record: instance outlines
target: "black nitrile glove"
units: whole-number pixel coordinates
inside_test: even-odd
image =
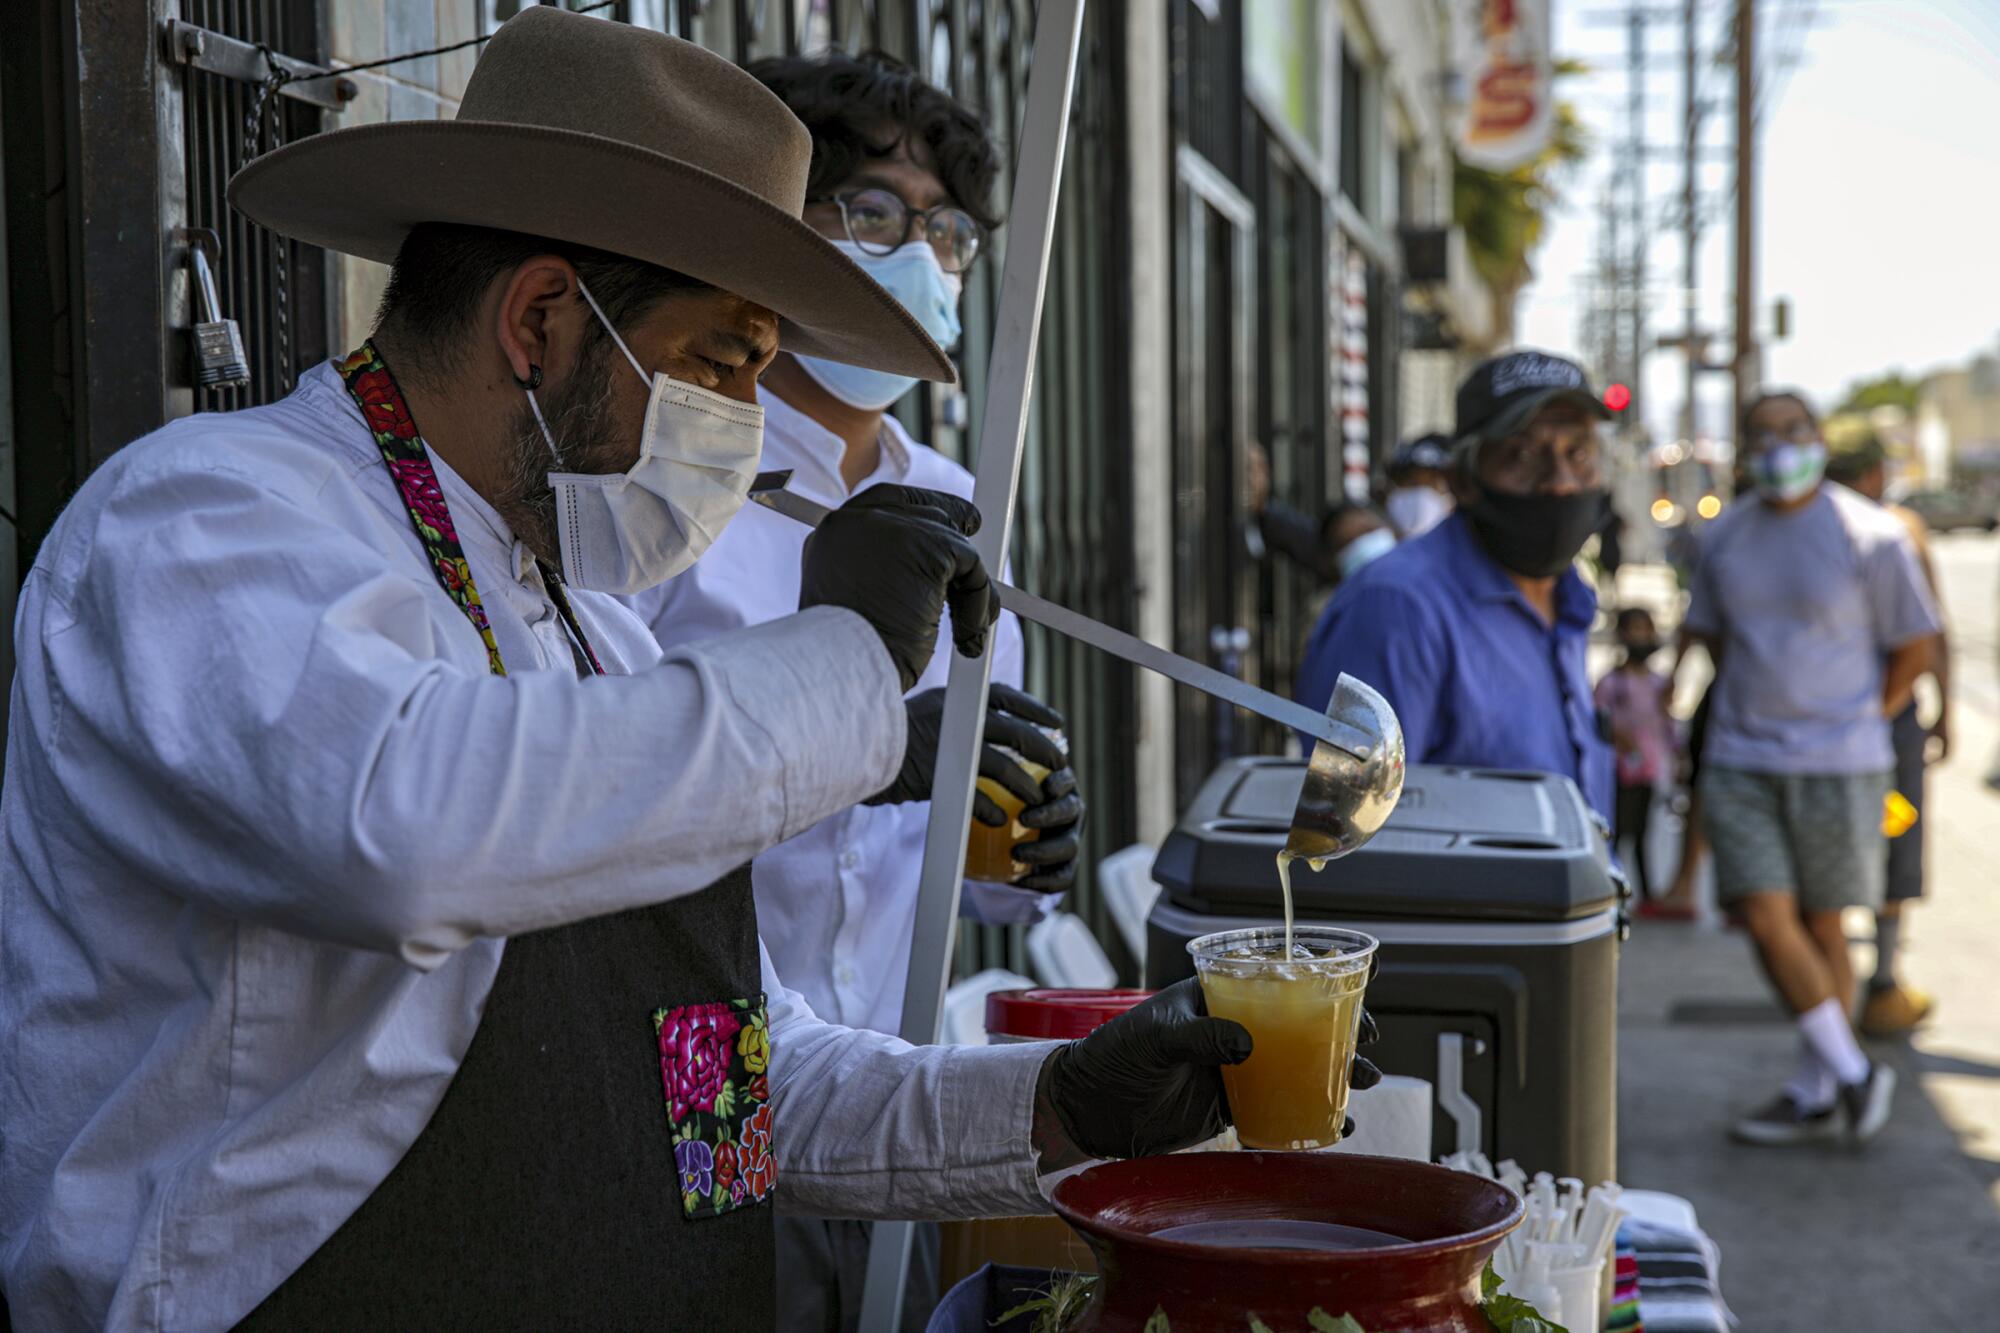
[[[1028,806],[1018,818],[1023,826],[1039,830],[1038,840],[1016,844],[1012,852],[1014,860],[1030,867],[1031,871],[1014,882],[1017,887],[1038,892],[1066,892],[1074,881],[1080,849],[1080,834],[1086,807],[1073,770],[1066,766],[1053,770],[1042,782],[1040,803]]]
[[[932,657],[944,608],[950,606],[955,647],[967,657],[984,652],[987,631],[1000,614],[998,595],[969,537],[979,530],[980,516],[971,502],[936,490],[885,484],[868,488],[828,515],[805,540],[799,608],[827,605],[846,607],[862,615],[880,635],[897,668],[905,692],[914,686]]]
[[[1350,1089],[1359,1090],[1371,1088],[1380,1083],[1383,1077],[1382,1071],[1363,1055],[1355,1054],[1350,1065]],[[1365,1047],[1377,1043],[1380,1038],[1379,1028],[1364,1003],[1358,1022],[1357,1045]],[[1379,966],[1379,952],[1370,958],[1368,980],[1371,984]],[[1342,1131],[1343,1139],[1355,1131],[1355,1122],[1350,1115],[1345,1119]]]
[[[1219,1066],[1244,1061],[1253,1049],[1250,1033],[1235,1021],[1208,1017],[1198,980],[1191,978],[1172,985],[1082,1038],[1056,1049],[1045,1068],[1048,1099],[1070,1144],[1091,1158],[1128,1158],[1170,1152],[1214,1136],[1230,1123]]]
[[[980,775],[994,780],[1028,805],[1021,820],[1045,803],[1044,786],[999,747],[1004,746],[1049,769],[1061,769],[1068,761],[1062,746],[1038,728],[1042,726],[1061,727],[1062,716],[1027,693],[996,683],[990,686],[980,754]],[[890,804],[931,799],[946,693],[941,686],[909,697],[906,701],[906,748],[901,769],[891,785],[867,800],[865,804]],[[985,794],[975,789],[973,816],[990,827],[1001,827],[1008,822],[1005,812]]]

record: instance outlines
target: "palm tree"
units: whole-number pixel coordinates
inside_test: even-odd
[[[1513,342],[1515,296],[1534,277],[1529,257],[1542,239],[1548,212],[1560,201],[1563,181],[1590,152],[1590,138],[1573,103],[1558,101],[1550,141],[1537,157],[1508,171],[1491,171],[1456,161],[1453,186],[1454,222],[1463,229],[1472,264],[1494,297],[1497,346]],[[1556,62],[1556,77],[1585,73],[1588,67],[1576,60]]]

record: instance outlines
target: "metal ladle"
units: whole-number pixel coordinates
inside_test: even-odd
[[[1342,673],[1324,714],[1161,648],[996,579],[1000,603],[1014,614],[1315,738],[1285,851],[1310,862],[1344,855],[1367,843],[1388,819],[1399,798],[1405,777],[1405,746],[1400,722],[1384,697],[1364,682]],[[827,507],[785,488],[790,471],[760,473],[751,486],[750,500],[814,528],[831,512]]]

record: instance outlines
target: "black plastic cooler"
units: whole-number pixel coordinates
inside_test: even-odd
[[[1616,994],[1623,909],[1601,828],[1571,780],[1540,774],[1417,765],[1410,767],[1400,804],[1372,842],[1317,874],[1295,864],[1292,877],[1298,919],[1352,926],[1380,939],[1379,969],[1367,998],[1383,1038],[1368,1054],[1386,1071],[1429,1079],[1435,1088],[1433,1155],[1474,1148],[1523,1167],[1598,1182],[1615,1176]],[[1270,924],[1283,919],[1275,858],[1285,841],[1303,775],[1303,761],[1250,757],[1229,762],[1213,773],[1158,855],[1153,875],[1164,888],[1149,921],[1147,984],[1157,987],[1193,974],[1187,941],[1214,931]]]

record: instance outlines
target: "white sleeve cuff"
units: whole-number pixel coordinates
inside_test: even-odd
[[[1059,908],[1065,895],[1059,892],[1044,893],[1005,884],[967,879],[964,883],[959,914],[966,919],[989,925],[1035,924],[1047,918]]]
[[[781,841],[794,837],[829,816],[865,800],[889,785],[901,766],[906,742],[906,713],[898,673],[878,634],[859,614],[843,608],[819,607],[676,649],[666,660],[700,660],[710,665],[742,714],[763,731],[781,762],[783,788]]]

